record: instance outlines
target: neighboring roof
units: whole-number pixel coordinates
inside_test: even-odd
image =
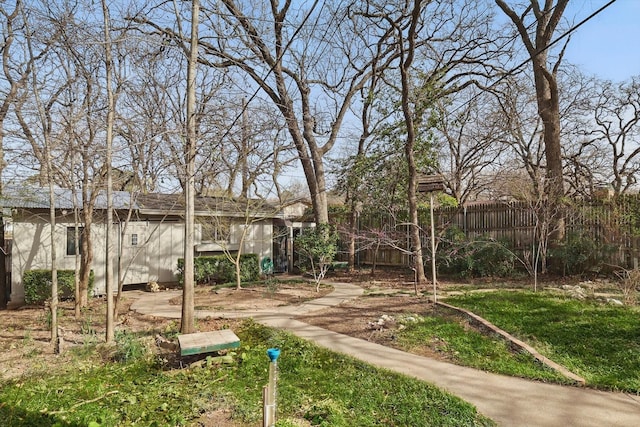
[[[8,208],[43,209],[49,209],[50,205],[50,192],[48,188],[36,187],[19,187],[7,186],[3,190],[0,200],[0,206]],[[78,191],[75,198],[76,200],[75,204],[73,193],[70,189],[54,188],[54,201],[56,209],[71,209],[82,206],[82,195]],[[124,191],[113,191],[113,205],[114,209],[129,209],[131,205],[131,194]],[[101,190],[96,199],[95,209],[106,209],[107,205],[107,196],[106,191]],[[134,201],[133,208],[136,210],[137,206]]]
[[[197,196],[195,199],[195,204],[194,208],[196,215],[205,216],[217,215],[243,217],[247,215],[261,217],[280,217],[281,214],[276,206],[262,200],[258,199],[239,200],[230,198]],[[138,194],[135,199],[141,214],[162,214],[183,215],[185,208],[185,200],[183,194],[171,194],[152,193],[148,194]]]

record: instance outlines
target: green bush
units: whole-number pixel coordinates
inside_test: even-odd
[[[51,297],[51,270],[42,269],[36,270],[28,270],[24,272],[22,279],[25,292],[25,303],[32,305],[37,305],[42,304]],[[75,292],[75,270],[57,270],[58,288],[58,292],[59,298],[74,298]],[[88,287],[90,292],[93,290],[94,280],[94,274],[91,270]]]
[[[605,262],[616,249],[614,245],[604,244],[590,238],[581,233],[574,232],[567,234],[564,242],[556,247],[551,248],[549,252],[549,270],[555,273],[565,275],[577,275],[589,273],[599,273],[605,268]]]
[[[304,229],[294,240],[295,251],[301,256],[296,266],[303,272],[311,271],[316,276],[318,270],[328,269],[331,265],[338,251],[338,243],[339,237],[334,226],[327,224],[320,224],[315,227]]]
[[[482,276],[488,276],[507,277],[512,276],[515,272],[515,264],[516,258],[514,254],[508,247],[506,242],[488,238],[481,238],[474,241],[475,250],[474,257],[476,261],[475,268],[477,275]]]
[[[480,236],[469,241],[459,228],[451,227],[445,234],[437,254],[438,267],[442,273],[455,275],[461,277],[486,277],[490,276],[503,277],[509,277],[516,274],[516,257],[506,243],[486,236]]]
[[[118,362],[124,363],[142,359],[148,355],[147,349],[139,338],[131,332],[124,330],[119,330],[115,332],[114,338],[116,345],[116,347],[113,359]]]
[[[214,256],[202,256],[194,258],[194,277],[195,283],[199,285],[206,284],[215,284],[226,283],[235,281],[235,265],[224,255],[218,255]],[[258,254],[240,254],[240,273],[242,282],[248,282],[258,280],[260,272]],[[178,259],[178,278],[181,285],[184,281],[184,259]]]

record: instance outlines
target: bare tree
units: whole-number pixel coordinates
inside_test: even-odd
[[[473,2],[453,2],[446,1],[431,2],[416,1],[399,8],[391,14],[385,4],[378,5],[377,17],[382,17],[395,34],[395,45],[398,52],[398,66],[400,77],[400,86],[392,78],[395,70],[389,68],[385,74],[385,82],[400,94],[399,104],[402,108],[402,118],[399,122],[406,132],[404,147],[408,173],[408,200],[413,250],[415,255],[414,266],[419,284],[427,281],[424,273],[421,234],[417,219],[417,174],[432,173],[436,169],[434,159],[427,160],[419,165],[416,160],[417,143],[420,139],[423,143],[419,151],[434,150],[433,135],[438,121],[437,100],[451,97],[472,86],[484,87],[495,70],[491,60],[502,53],[500,44],[495,41],[500,38],[491,32],[491,14]]]
[[[444,177],[448,193],[454,197],[459,205],[463,205],[467,200],[480,197],[489,188],[495,186],[495,173],[501,166],[499,161],[505,150],[505,146],[499,142],[500,131],[496,122],[492,120],[491,113],[488,107],[491,103],[491,94],[470,89],[459,94],[459,100],[452,105],[446,99],[438,109],[441,116],[436,125],[437,131],[435,135],[436,143],[439,148],[439,159],[437,172]]]
[[[24,51],[18,51],[20,42],[30,35],[22,32],[25,27],[24,22],[24,6],[22,0],[15,0],[10,8],[10,2],[0,4],[0,14],[2,18],[2,32],[3,42],[0,46],[2,68],[5,84],[0,85],[0,194],[1,196],[4,181],[3,177],[5,168],[5,149],[4,145],[5,129],[5,124],[11,105],[15,103],[20,95],[19,91],[24,88],[33,72],[34,64],[45,56],[50,48],[51,44],[45,44],[39,52],[34,52],[30,55]],[[5,265],[4,226],[2,215],[0,215],[0,309],[6,308],[7,301],[6,297],[7,289]],[[52,42],[55,37],[55,33],[51,38]]]
[[[542,124],[537,112],[530,107],[535,104],[535,94],[532,94],[527,82],[520,79],[515,78],[505,80],[505,84],[499,90],[490,108],[489,121],[495,124],[496,130],[495,137],[500,145],[506,148],[501,159],[504,167],[496,173],[497,179],[493,187],[493,195],[502,198],[515,198],[519,200],[542,199],[545,192],[541,186],[544,182],[544,145],[542,141]]]
[[[106,234],[105,249],[105,279],[106,285],[105,290],[107,302],[106,325],[106,343],[112,342],[114,338],[114,321],[113,286],[114,282],[113,278],[112,247],[113,221],[113,189],[112,166],[112,153],[116,103],[113,85],[113,69],[112,46],[110,15],[109,9],[105,0],[101,0],[103,17],[105,66],[107,101],[106,134],[106,152],[105,157],[107,206],[105,230]]]
[[[118,116],[116,133],[123,144],[118,161],[122,169],[131,173],[130,178],[122,189],[134,189],[144,194],[159,191],[161,186],[175,187],[184,185],[183,136],[185,107],[184,102],[184,72],[186,68],[186,60],[182,51],[177,52],[153,41],[128,34],[123,47],[122,55],[126,57],[131,76],[125,84],[119,99],[121,113]],[[204,90],[214,89],[216,86],[207,86]]]
[[[569,0],[545,1],[542,8],[538,0],[531,0],[521,13],[517,12],[503,0],[494,0],[499,7],[512,22],[525,47],[532,64],[538,111],[543,127],[543,135],[547,177],[545,181],[547,187],[545,191],[551,204],[559,204],[564,195],[564,191],[559,100],[560,99],[557,75],[562,59],[565,45],[556,59],[554,64],[550,64],[549,48]],[[564,219],[562,215],[558,215],[554,220],[556,233],[554,240],[560,240],[564,234]],[[533,32],[529,29],[531,25],[535,26]]]
[[[270,99],[280,112],[286,124],[289,136],[295,147],[308,185],[317,222],[324,223],[328,221],[326,176],[324,158],[336,142],[353,97],[370,77],[370,70],[365,66],[370,60],[369,43],[363,44],[361,38],[349,36],[357,33],[348,27],[357,20],[350,15],[350,9],[338,8],[332,10],[332,4],[325,4],[319,9],[317,0],[307,9],[293,8],[289,1],[281,5],[275,0],[266,5],[256,2],[241,3],[231,0],[222,0],[220,9],[207,10],[207,20],[203,22],[211,32],[211,39],[216,41],[203,40],[200,44],[204,54],[200,59],[205,65],[232,70],[247,78]],[[151,26],[155,32],[171,37],[180,37],[175,32],[148,18],[137,16],[133,20]],[[380,57],[388,56],[395,50],[389,47]],[[380,37],[389,37],[388,31]]]
[[[199,0],[192,0],[191,11],[191,37],[189,47],[189,51],[187,75],[187,93],[186,116],[187,120],[186,133],[186,141],[184,155],[186,168],[185,205],[184,267],[183,300],[182,305],[181,332],[185,334],[194,332],[195,328],[194,295],[194,261],[195,229],[195,164],[197,133],[195,110],[196,106],[196,76],[198,60],[198,32],[200,8]]]
[[[0,13],[3,17],[2,34],[4,42],[0,48],[2,56],[2,64],[3,74],[8,85],[2,92],[2,102],[0,105],[0,195],[2,194],[3,184],[3,173],[5,166],[4,146],[5,120],[9,112],[9,108],[15,99],[19,88],[24,85],[32,67],[27,67],[15,77],[12,72],[12,47],[15,40],[15,23],[18,16],[21,5],[21,1],[17,0],[12,11],[0,4]],[[7,306],[7,287],[5,260],[6,259],[5,248],[4,222],[3,215],[0,215],[0,309],[5,309]]]
[[[405,154],[408,170],[408,186],[407,190],[412,240],[412,252],[415,258],[416,283],[426,282],[422,257],[422,242],[420,236],[420,230],[418,214],[417,197],[418,171],[415,157],[416,137],[415,114],[411,105],[411,69],[416,51],[416,40],[421,10],[421,0],[415,0],[411,9],[411,20],[405,37],[402,28],[398,28],[397,36],[399,41],[400,57],[401,95],[401,104],[407,133],[405,145]]]
[[[36,109],[36,119],[41,130],[41,145],[38,145],[37,137],[30,132],[26,132],[32,146],[40,148],[44,162],[44,176],[48,184],[49,206],[49,224],[50,230],[49,235],[50,241],[49,250],[51,277],[51,297],[49,303],[51,323],[51,342],[57,354],[62,351],[60,343],[61,338],[58,332],[58,308],[59,298],[58,294],[57,239],[57,220],[55,187],[53,178],[54,172],[52,162],[55,140],[52,123],[52,111],[59,98],[60,94],[66,86],[66,82],[58,89],[53,91],[47,101],[42,100],[40,95],[41,87],[37,77],[38,71],[34,65],[34,71],[31,77],[31,85],[28,86],[33,97],[33,103]],[[29,36],[25,40],[30,62],[34,64],[34,42]],[[25,124],[21,114],[22,103],[16,110],[22,129],[26,131]],[[27,17],[23,15],[26,32],[30,33],[29,28],[30,24]]]
[[[103,114],[105,102],[103,95],[99,71],[101,67],[96,58],[102,58],[102,35],[88,31],[90,27],[76,21],[74,11],[70,10],[66,15],[50,17],[61,30],[62,36],[58,49],[63,67],[68,69],[67,74],[71,80],[72,87],[63,106],[67,109],[66,114],[61,114],[67,134],[68,147],[58,159],[59,169],[58,179],[71,188],[77,188],[81,202],[80,213],[80,222],[82,226],[80,242],[79,299],[76,303],[81,307],[87,307],[89,295],[89,285],[94,258],[94,214],[99,192],[104,189],[105,165],[105,147],[101,137],[105,122]],[[76,169],[69,171],[68,163],[76,164]],[[78,43],[79,38],[85,40],[84,44]],[[69,161],[72,156],[74,161]]]
[[[582,146],[593,146],[601,156],[604,151],[610,153],[605,157],[609,167],[608,176],[599,180],[601,184],[608,182],[611,186],[616,196],[637,188],[637,176],[640,171],[640,77],[635,77],[628,81],[617,85],[608,81],[600,82],[598,95],[594,102],[593,118],[595,125],[594,129],[588,132]]]
[[[266,218],[271,218],[281,210],[279,205],[266,202],[264,198],[246,198],[242,196],[238,198],[222,197],[203,197],[199,198],[200,209],[205,209],[211,214],[200,219],[200,224],[203,236],[203,242],[212,243],[219,247],[226,258],[235,267],[236,290],[242,289],[242,257],[246,252],[247,240],[251,238],[259,241],[260,227]],[[266,244],[270,247],[272,243],[270,239]]]
[[[242,103],[235,108],[233,103],[228,103],[225,109],[231,116],[225,124],[227,139],[220,144],[221,148],[220,160],[223,174],[227,177],[227,187],[225,193],[230,196],[237,196],[244,199],[263,193],[277,182],[277,173],[273,177],[272,172],[284,169],[296,159],[292,156],[294,148],[281,139],[284,128],[284,124],[277,111],[273,111],[268,104],[262,102],[258,105],[248,105],[243,97]],[[240,121],[235,119],[241,117]]]

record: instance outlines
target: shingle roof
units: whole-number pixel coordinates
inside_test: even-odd
[[[252,199],[246,200],[240,200],[218,197],[196,197],[195,202],[195,213],[201,215],[257,216],[275,217],[279,216],[277,207],[261,200]],[[184,194],[163,194],[159,193],[141,194],[133,194],[123,191],[113,191],[113,198],[114,209],[125,210],[131,207],[149,215],[157,213],[176,215],[182,215],[185,209]],[[49,189],[38,187],[6,187],[0,197],[0,206],[7,208],[42,209],[48,209],[50,205],[49,200]],[[74,204],[72,191],[68,189],[54,188],[56,209],[71,209],[82,206],[80,194],[76,194],[76,203]],[[96,199],[95,209],[106,209],[106,191],[101,190]]]
[[[50,207],[50,196],[48,188],[36,187],[17,187],[9,186],[4,188],[0,200],[0,206],[10,208],[47,209]],[[76,194],[76,203],[74,203],[74,198],[73,193],[70,189],[54,188],[54,201],[56,209],[71,209],[82,206],[81,198],[81,194]],[[113,191],[113,205],[115,209],[129,209],[131,202],[131,197],[130,193],[122,191]],[[96,199],[95,209],[106,209],[107,205],[106,191],[100,191]],[[137,206],[134,201],[133,208],[136,210]]]
[[[252,215],[258,214],[262,216],[277,216],[278,208],[262,200],[251,199],[247,200],[239,200],[230,198],[216,197],[207,197],[199,196],[195,198],[195,204],[194,209],[196,213],[201,215],[224,214],[234,216],[244,216],[245,213]],[[176,213],[181,214],[185,209],[185,200],[183,194],[168,194],[153,193],[149,194],[140,194],[136,196],[136,202],[140,210],[148,212],[153,211],[168,213]]]

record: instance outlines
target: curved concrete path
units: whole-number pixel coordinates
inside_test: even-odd
[[[196,311],[196,317],[234,318],[251,317],[262,324],[283,329],[335,351],[350,355],[371,364],[414,377],[433,384],[475,405],[481,413],[496,421],[501,426],[563,426],[592,427],[616,426],[625,427],[640,426],[640,396],[549,384],[489,373],[411,354],[309,325],[293,319],[295,316],[338,304],[346,300],[358,297],[364,292],[361,288],[350,284],[332,283],[335,290],[329,295],[298,306],[288,306],[270,310],[226,312],[212,311]],[[139,313],[160,317],[181,318],[181,307],[169,305],[169,299],[181,295],[179,291],[156,293],[144,293],[130,308]]]

